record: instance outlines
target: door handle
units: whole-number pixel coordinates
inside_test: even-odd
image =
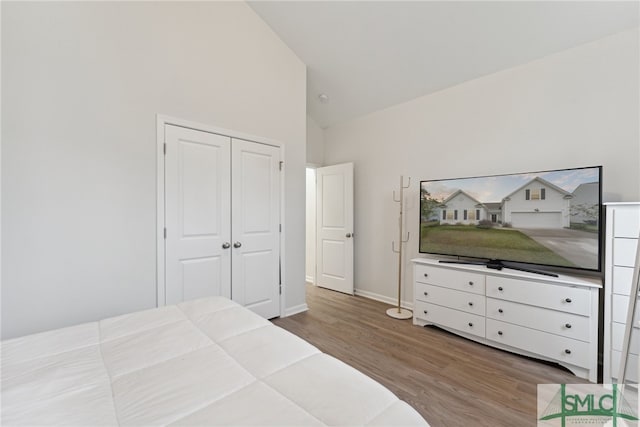
[[[230,244],[229,242],[225,242],[222,244],[222,248],[225,249],[229,249],[231,245]]]
[[[346,238],[350,238],[354,235],[352,233],[346,233]]]
[[[239,248],[243,245],[240,242],[236,241],[235,243],[234,241],[233,247],[235,248]]]

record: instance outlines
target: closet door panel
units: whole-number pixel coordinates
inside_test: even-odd
[[[230,241],[230,138],[210,133],[170,125],[165,126],[166,153],[165,158],[165,222],[166,228],[165,251],[165,292],[167,304],[174,304],[185,300],[217,295],[231,297],[230,249],[224,249],[223,244]]]
[[[234,300],[266,318],[278,317],[280,313],[280,270],[280,148],[238,139],[233,139],[232,146],[232,280],[232,296]]]

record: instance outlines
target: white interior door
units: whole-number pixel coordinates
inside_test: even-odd
[[[317,246],[316,250],[317,264],[316,284],[326,288],[350,294],[354,294],[353,235],[353,222],[354,210],[353,193],[354,189],[353,172],[353,162],[316,169],[316,195],[317,199],[316,210],[316,219],[317,229],[316,238]]]
[[[267,319],[280,316],[280,149],[276,147],[237,139],[233,139],[232,148],[232,269],[233,275],[232,296],[234,300]]]
[[[230,263],[231,251],[227,244],[231,241],[230,216],[230,137],[169,125],[165,125],[165,225],[166,229],[165,250],[165,286],[166,304],[172,304],[191,299],[217,295],[231,297],[231,276]]]

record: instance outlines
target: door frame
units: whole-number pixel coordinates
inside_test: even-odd
[[[280,190],[280,223],[282,227],[280,234],[280,299],[280,317],[286,317],[285,303],[286,299],[285,260],[285,238],[286,234],[285,217],[285,177],[286,169],[284,144],[270,139],[201,123],[160,114],[156,114],[156,164],[157,192],[156,215],[156,305],[160,307],[166,305],[165,259],[165,240],[164,236],[165,218],[165,164],[164,160],[165,126],[172,125],[186,128],[254,142],[279,148],[283,166],[281,171]]]

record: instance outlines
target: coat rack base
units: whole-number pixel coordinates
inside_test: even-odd
[[[387,315],[393,318],[398,319],[409,319],[413,317],[413,314],[410,310],[402,308],[392,307],[394,308],[391,308],[386,311]]]

